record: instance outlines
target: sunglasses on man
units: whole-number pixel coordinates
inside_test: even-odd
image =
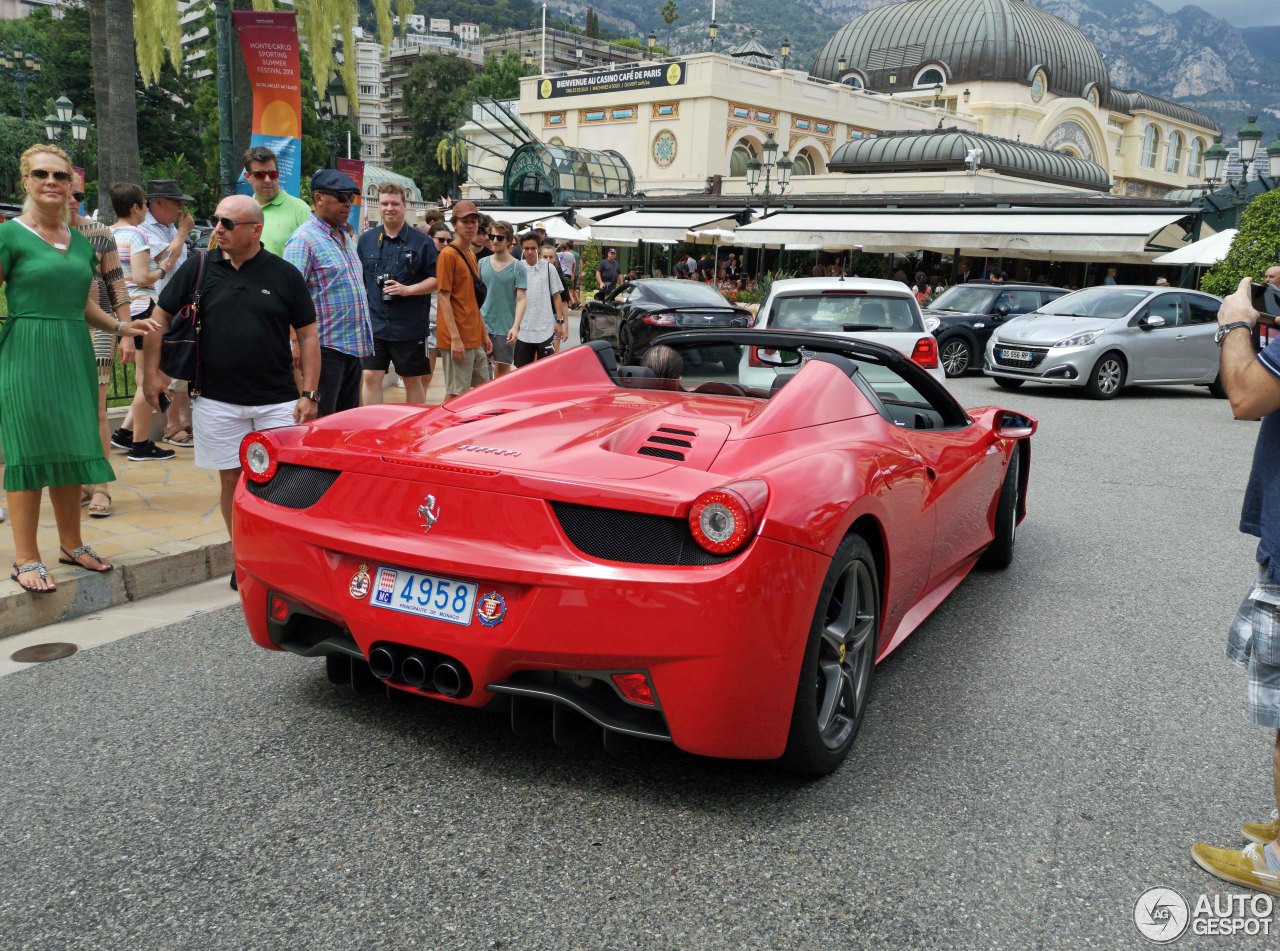
[[[234,231],[238,225],[252,225],[258,223],[254,221],[240,221],[226,217],[216,216],[214,220],[216,224],[221,226],[226,232]]]
[[[260,181],[272,181],[278,179],[280,175],[279,170],[256,170],[249,173],[251,177]]]
[[[62,183],[68,183],[72,181],[73,177],[72,173],[64,170],[53,170],[42,168],[32,168],[28,174],[37,180],[44,181],[51,177],[57,182]]]
[[[355,193],[347,191],[341,192],[325,190],[317,190],[312,194],[319,195],[326,195],[333,198],[341,203],[350,203],[354,201]]]

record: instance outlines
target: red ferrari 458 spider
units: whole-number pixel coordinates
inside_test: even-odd
[[[846,758],[864,716],[874,665],[895,649],[978,563],[1001,568],[1011,560],[1017,523],[1024,517],[1033,419],[991,406],[967,411],[926,372],[892,349],[826,335],[745,330],[671,333],[649,352],[645,367],[619,367],[605,342],[574,347],[438,406],[380,405],[351,410],[305,426],[252,433],[241,448],[244,477],[235,498],[235,569],[250,632],[263,648],[326,658],[330,677],[364,690],[387,687],[473,707],[506,707],[518,733],[549,730],[557,742],[632,736],[668,741],[692,753],[728,758],[777,759],[801,773],[828,773]],[[742,386],[720,358],[728,346],[776,374],[769,389]]]

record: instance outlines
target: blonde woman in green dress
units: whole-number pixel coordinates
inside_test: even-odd
[[[16,557],[10,577],[26,591],[43,594],[57,590],[38,549],[37,536],[42,490],[48,486],[61,548],[60,562],[101,573],[113,568],[81,540],[81,485],[114,481],[114,473],[103,452],[96,409],[97,375],[89,326],[133,338],[159,328],[149,319],[125,324],[101,309],[92,290],[97,258],[89,241],[68,226],[68,206],[74,173],[68,155],[54,145],[35,145],[24,151],[19,164],[26,196],[23,215],[0,224],[0,281],[6,285],[9,314],[0,333],[0,433],[6,456],[4,482]]]

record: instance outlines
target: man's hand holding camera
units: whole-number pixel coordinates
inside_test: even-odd
[[[1220,356],[1220,378],[1231,404],[1233,415],[1238,419],[1258,419],[1280,408],[1280,376],[1271,366],[1271,361],[1259,359],[1253,340],[1253,331],[1262,316],[1254,305],[1253,278],[1245,276],[1240,282],[1236,291],[1225,299],[1218,313]]]

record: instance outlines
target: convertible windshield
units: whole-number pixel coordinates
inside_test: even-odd
[[[713,288],[695,281],[664,281],[648,283],[649,289],[667,303],[675,305],[693,304],[726,307],[730,306],[720,293]]]
[[[929,305],[928,309],[966,313],[987,313],[996,290],[958,285],[947,289]]]
[[[910,299],[904,296],[879,295],[863,293],[811,293],[779,296],[772,301],[767,325],[774,329],[805,330],[827,332],[851,332],[875,330],[923,331],[923,325]]]
[[[1126,316],[1151,294],[1149,290],[1132,288],[1120,289],[1108,286],[1099,286],[1085,289],[1068,294],[1042,306],[1038,313],[1052,315],[1091,317],[1107,319],[1118,319]]]

